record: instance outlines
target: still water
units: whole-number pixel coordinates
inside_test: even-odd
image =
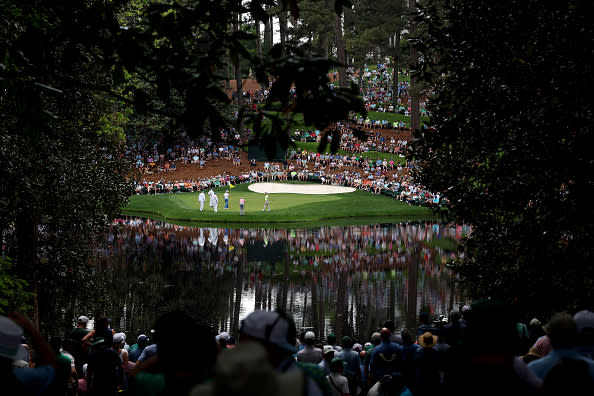
[[[111,278],[114,284],[109,296],[113,304],[108,314],[112,319],[112,328],[127,332],[130,337],[149,332],[160,313],[176,309],[188,312],[199,321],[213,326],[217,332],[224,330],[236,335],[241,320],[255,309],[283,309],[293,316],[298,329],[313,329],[321,340],[329,333],[366,338],[387,318],[394,319],[398,328],[414,327],[419,310],[428,310],[436,315],[444,314],[461,303],[460,294],[445,263],[454,257],[455,242],[469,230],[465,227],[433,222],[392,224],[348,227],[327,227],[288,229],[240,229],[185,227],[141,218],[122,218],[107,239],[107,244],[99,253],[97,269]]]

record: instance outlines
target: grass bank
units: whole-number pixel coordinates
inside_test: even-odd
[[[407,205],[388,197],[375,195],[362,191],[356,191],[352,193],[323,195],[287,194],[270,194],[271,211],[262,211],[264,200],[263,194],[248,191],[248,184],[241,184],[230,190],[230,209],[224,209],[223,188],[216,189],[219,200],[219,209],[216,214],[208,204],[208,198],[203,212],[199,212],[198,193],[184,193],[137,196],[131,196],[128,204],[122,211],[122,215],[127,215],[151,218],[181,225],[194,226],[198,224],[231,227],[257,226],[266,228],[296,226],[345,225],[355,225],[427,220],[434,219],[431,209]],[[245,216],[239,216],[239,200],[242,196],[246,199]]]

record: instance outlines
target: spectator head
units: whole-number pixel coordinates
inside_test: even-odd
[[[217,356],[215,374],[212,382],[199,385],[191,394],[210,395],[244,395],[248,396],[263,395],[293,395],[297,393],[294,389],[299,389],[299,384],[295,381],[302,381],[299,377],[278,373],[269,362],[265,346],[259,342],[245,341],[232,350],[224,350]]]
[[[325,345],[323,348],[323,352],[322,352],[324,359],[329,361],[330,360],[333,358],[334,358],[335,352],[334,348],[330,345]]]
[[[430,332],[425,332],[423,335],[419,336],[418,340],[420,345],[425,348],[431,348],[437,343],[438,339],[438,337],[434,335]]]
[[[137,341],[139,347],[142,348],[146,347],[147,343],[148,345],[149,338],[144,334],[142,334],[138,336]]]
[[[86,328],[86,327],[88,323],[89,319],[87,316],[82,315],[77,318],[77,325],[78,327],[82,327]]]
[[[222,348],[224,348],[227,346],[230,336],[228,332],[220,332],[216,337],[216,339]]]
[[[421,312],[419,315],[419,322],[422,324],[429,324],[429,314],[426,312]]]
[[[371,343],[375,346],[379,345],[381,342],[381,333],[377,332],[374,332],[371,336]]]
[[[346,363],[342,360],[339,358],[336,357],[332,359],[330,363],[330,368],[331,372],[337,372],[342,373],[344,369],[344,367]]]
[[[363,346],[359,343],[354,343],[352,349],[355,351],[359,353],[363,351]]]
[[[573,318],[576,323],[577,330],[578,334],[577,344],[581,346],[590,346],[594,345],[594,312],[586,310],[583,310],[576,313]]]
[[[576,345],[577,337],[577,330],[576,323],[572,316],[565,312],[561,312],[554,315],[545,326],[545,331],[548,333],[551,345],[554,349],[568,349],[572,348]]]
[[[404,329],[401,333],[402,341],[404,345],[408,345],[413,343],[413,339],[411,334],[408,329]]]
[[[15,358],[21,344],[21,338],[23,335],[23,329],[8,317],[4,316],[0,316],[0,359],[7,359],[11,361]]]
[[[304,340],[306,344],[307,345],[312,347],[315,341],[315,334],[311,331],[309,331],[304,334]]]
[[[388,328],[385,327],[380,330],[381,337],[381,341],[384,342],[389,342],[391,338],[391,333],[389,328]]]
[[[454,309],[450,311],[449,320],[452,323],[456,323],[460,320],[461,316],[460,312],[456,309]]]
[[[464,305],[462,308],[462,317],[467,320],[468,320],[468,316],[469,317],[472,310],[471,306],[469,305]]]
[[[113,335],[113,342],[114,346],[121,347],[124,345],[126,338],[125,334],[123,333],[117,333]]]
[[[327,339],[327,340],[328,345],[335,345],[337,341],[337,339],[336,335],[332,334],[328,334]]]
[[[254,340],[263,344],[267,349],[273,365],[277,366],[287,355],[293,355],[296,351],[296,342],[297,334],[294,321],[290,318],[282,311],[273,311],[255,310],[246,317],[242,322],[240,329],[240,340]]]
[[[342,344],[343,348],[352,348],[353,344],[352,338],[348,336],[344,336],[342,339]]]

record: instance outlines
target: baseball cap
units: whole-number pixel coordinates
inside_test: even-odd
[[[113,342],[116,343],[120,343],[124,341],[125,341],[126,337],[124,333],[117,333],[113,335]]]
[[[325,345],[323,348],[323,355],[325,355],[331,352],[333,353],[335,352],[334,348],[330,345]]]
[[[217,337],[218,340],[222,340],[227,341],[229,340],[230,336],[228,332],[221,332]]]
[[[148,337],[144,334],[142,334],[138,336],[137,341],[138,342],[145,341],[149,341]]]
[[[89,320],[90,319],[86,316],[82,315],[78,317],[77,322],[78,323],[87,323]]]
[[[255,339],[272,344],[290,352],[296,352],[295,342],[296,336],[296,330],[294,322],[286,314],[275,311],[255,310],[246,317],[242,322],[240,332]]]
[[[10,359],[14,359],[16,357],[21,341],[21,337],[23,334],[23,329],[12,320],[5,316],[0,316],[0,356]]]
[[[305,333],[304,338],[305,340],[312,339],[310,340],[315,340],[315,334],[311,331],[309,331]]]

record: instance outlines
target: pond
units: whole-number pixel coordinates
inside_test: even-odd
[[[112,278],[113,286],[110,297],[113,305],[108,314],[112,320],[112,328],[127,332],[129,336],[149,332],[157,317],[164,312],[176,309],[189,313],[199,321],[213,326],[217,332],[226,331],[236,335],[242,318],[255,309],[283,309],[293,317],[298,329],[313,329],[321,340],[329,333],[366,338],[388,318],[395,320],[397,328],[414,327],[420,310],[444,314],[461,303],[460,294],[445,263],[455,256],[455,241],[470,230],[466,227],[433,222],[424,222],[346,227],[327,227],[288,229],[239,229],[186,227],[140,218],[122,218],[107,239],[107,244],[99,253],[96,269]]]

